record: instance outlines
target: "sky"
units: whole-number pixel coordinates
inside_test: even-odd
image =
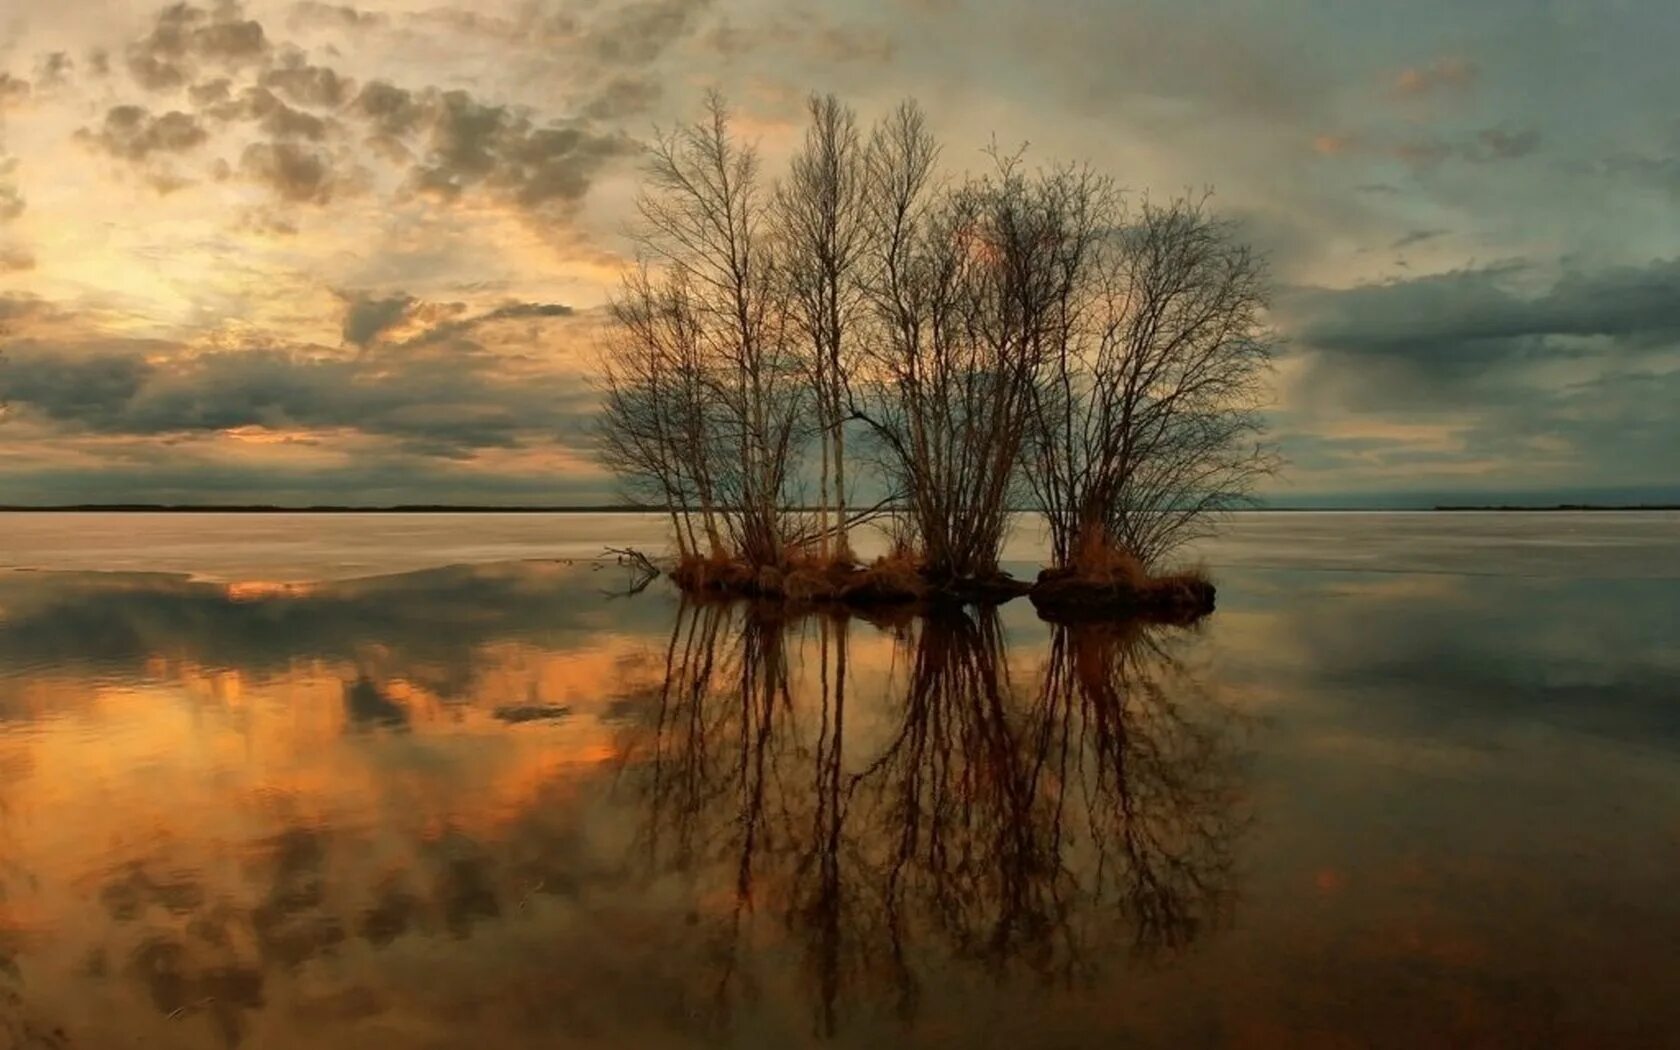
[[[797,145],[807,94],[835,91],[868,123],[908,96],[926,108],[951,170],[980,166],[986,144],[1024,145],[1032,161],[1090,161],[1136,197],[1203,191],[1269,259],[1278,354],[1268,415],[1286,467],[1262,492],[1274,504],[1397,505],[1492,498],[1680,500],[1680,62],[1680,5],[1667,0],[1493,0],[1461,1],[981,0],[583,0],[129,3],[106,0],[6,0],[0,17],[0,503],[595,503],[618,495],[587,451],[604,306],[628,257],[641,150],[655,130],[695,116],[707,88],[723,90],[773,173]]]

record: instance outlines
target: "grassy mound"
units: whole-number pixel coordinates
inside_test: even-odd
[[[1174,623],[1189,623],[1214,611],[1216,589],[1201,569],[1154,576],[1128,551],[1095,542],[1078,551],[1071,565],[1044,569],[1028,595],[1042,618],[1060,623],[1138,617]]]
[[[1029,585],[1004,575],[978,580],[936,580],[929,577],[913,554],[899,549],[864,566],[849,559],[825,559],[803,556],[789,556],[784,567],[753,567],[735,560],[692,557],[680,561],[670,574],[680,588],[690,593],[723,595],[788,602],[797,605],[837,604],[855,607],[906,605],[940,602],[997,604],[1028,592]]]

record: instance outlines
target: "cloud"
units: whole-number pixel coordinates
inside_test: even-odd
[[[242,120],[254,122],[264,133],[277,140],[300,139],[318,142],[326,137],[330,126],[327,120],[302,110],[290,107],[271,91],[261,86],[248,88],[236,99],[212,104],[205,109],[205,114],[224,120]]]
[[[14,174],[18,165],[15,158],[9,158],[0,153],[0,224],[6,224],[20,217],[26,209],[26,201],[14,180]]]
[[[1545,292],[1530,297],[1516,293],[1508,287],[1521,270],[1510,265],[1455,271],[1394,283],[1361,286],[1343,291],[1310,291],[1289,297],[1296,336],[1311,345],[1340,353],[1460,356],[1473,344],[1559,335],[1629,338],[1659,335],[1680,337],[1680,261],[1679,257],[1642,266],[1567,273]]]
[[[1466,136],[1454,138],[1426,136],[1397,139],[1342,132],[1320,133],[1311,138],[1311,149],[1317,155],[1328,158],[1372,158],[1397,160],[1413,168],[1430,168],[1450,160],[1476,164],[1501,162],[1525,157],[1537,151],[1542,141],[1539,132],[1532,128],[1513,130],[1495,127],[1482,129]],[[1374,187],[1362,185],[1361,190],[1369,191]]]
[[[1437,238],[1448,232],[1440,229],[1416,229],[1409,232],[1394,241],[1390,247],[1397,250]]]
[[[658,83],[631,73],[614,74],[586,100],[582,119],[546,119],[527,107],[488,102],[463,89],[407,88],[377,78],[362,84],[289,43],[275,41],[233,1],[207,8],[183,2],[164,9],[126,53],[143,86],[184,90],[189,108],[154,116],[146,106],[132,103],[111,107],[101,129],[82,131],[81,138],[113,156],[147,166],[146,179],[163,193],[189,184],[169,168],[148,163],[156,155],[184,153],[206,143],[221,124],[252,124],[263,138],[238,144],[236,168],[245,178],[268,188],[279,202],[321,206],[343,196],[347,187],[391,186],[399,196],[451,203],[473,192],[549,221],[581,200],[607,164],[636,150],[624,134],[599,130],[593,121],[642,111],[658,97]],[[654,53],[688,28],[698,6],[657,0],[598,16],[596,28],[618,42],[609,45],[591,36],[583,49],[629,59]],[[355,140],[397,171],[385,182],[354,163]],[[343,11],[306,6],[293,11],[297,19],[363,23]],[[230,169],[226,161],[215,162],[219,179]]]
[[[21,272],[34,269],[36,262],[35,257],[27,249],[17,246],[0,246],[0,273],[13,272]]]
[[[40,56],[36,62],[35,75],[38,84],[45,88],[53,88],[61,86],[68,82],[74,70],[74,61],[65,51],[55,51]]]
[[[884,64],[891,62],[897,51],[894,38],[879,29],[835,24],[815,12],[795,19],[779,15],[753,19],[748,26],[726,19],[710,31],[705,38],[709,47],[727,59],[743,58],[754,52],[796,53],[818,62],[840,64],[857,62]]]
[[[676,42],[691,33],[699,19],[711,5],[709,0],[632,0],[628,3],[612,5],[602,20],[590,26],[585,39],[585,48],[596,57],[610,64],[640,66],[650,64]]]
[[[1467,159],[1484,162],[1514,159],[1529,155],[1539,147],[1540,139],[1539,133],[1533,128],[1512,131],[1496,128],[1489,128],[1478,132],[1475,141],[1466,150]]]
[[[127,47],[125,55],[131,76],[144,87],[155,91],[180,87],[190,81],[197,68],[205,63],[234,68],[265,62],[271,46],[260,23],[244,18],[242,8],[235,0],[207,10],[188,3],[177,3],[160,11],[149,34]]]
[[[331,200],[337,185],[330,159],[322,152],[295,143],[282,141],[254,143],[247,147],[241,157],[240,170],[253,181],[266,186],[282,200],[300,204],[325,204]]]
[[[596,92],[583,108],[583,116],[599,120],[615,120],[644,113],[657,103],[662,93],[661,85],[654,79],[638,76],[616,76]]]
[[[193,115],[173,110],[155,117],[146,108],[136,105],[121,105],[109,109],[99,132],[92,132],[85,128],[78,132],[78,137],[113,156],[136,162],[144,161],[154,153],[178,154],[193,150],[207,141],[208,134]]]
[[[151,438],[252,428],[276,431],[351,431],[392,440],[407,453],[449,459],[465,458],[483,449],[509,449],[556,440],[571,420],[594,413],[593,396],[581,379],[553,373],[528,374],[489,354],[458,351],[346,356],[303,348],[258,349],[174,355],[100,346],[64,348],[19,339],[8,348],[6,368],[0,369],[0,395],[15,416],[55,424],[62,432]]]
[[[408,347],[445,343],[460,339],[476,329],[503,321],[552,319],[574,316],[574,308],[563,304],[511,301],[480,313],[473,313],[467,304],[427,302],[403,293],[386,296],[357,291],[338,293],[347,305],[342,330],[345,342],[365,349],[378,343],[389,342]]]
[[[225,105],[232,101],[231,80],[225,77],[221,77],[190,86],[188,90],[188,98],[195,106],[210,107]]]
[[[1360,149],[1362,144],[1356,136],[1340,133],[1321,133],[1313,137],[1311,144],[1313,152],[1321,156],[1332,157],[1341,156],[1353,153]]]
[[[528,210],[555,203],[572,204],[583,198],[596,174],[611,160],[633,153],[633,144],[623,136],[596,132],[578,122],[561,120],[537,125],[527,113],[507,106],[484,104],[463,90],[429,91],[420,96],[421,122],[420,159],[409,173],[408,188],[421,195],[452,201],[469,188],[484,187]]]
[[[1413,98],[1451,92],[1464,92],[1476,82],[1479,72],[1475,64],[1461,57],[1442,57],[1427,65],[1406,67],[1394,75],[1390,89],[1396,97]]]
[[[12,107],[20,105],[29,99],[31,92],[31,87],[28,81],[20,79],[6,72],[0,72],[0,112]]]
[[[364,292],[341,293],[348,305],[342,328],[344,341],[362,347],[370,346],[382,333],[401,323],[417,300],[404,294],[383,298],[376,298]]]
[[[382,13],[364,11],[348,5],[335,5],[305,0],[293,6],[289,21],[291,25],[298,27],[342,28],[355,30],[372,28],[388,24],[389,18]]]
[[[1606,175],[1619,180],[1624,179],[1637,185],[1665,192],[1680,200],[1680,152],[1670,155],[1645,152],[1620,152],[1581,167],[1589,175]]]
[[[1304,458],[1338,485],[1383,486],[1472,483],[1495,489],[1591,484],[1606,486],[1672,482],[1673,449],[1680,448],[1680,416],[1673,412],[1680,383],[1680,257],[1637,266],[1572,269],[1548,285],[1536,286],[1534,267],[1514,264],[1468,269],[1346,290],[1301,289],[1279,298],[1277,317],[1295,359],[1289,411],[1280,416],[1290,456],[1300,465]],[[1440,447],[1387,437],[1363,441],[1338,435],[1360,421],[1379,426],[1384,419],[1452,435]]]
[[[354,83],[331,68],[307,63],[300,54],[290,53],[282,66],[263,72],[259,80],[261,87],[276,91],[297,105],[316,108],[337,108],[350,97]]]
[[[1520,290],[1532,274],[1527,266],[1507,265],[1468,269],[1342,290],[1300,289],[1279,298],[1278,321],[1307,365],[1299,386],[1302,397],[1345,410],[1452,407],[1472,404],[1531,407],[1558,395],[1560,375],[1600,375],[1633,367],[1640,361],[1680,360],[1680,257],[1637,266],[1568,271],[1544,291]]]
[[[450,319],[434,324],[409,340],[407,345],[417,345],[429,343],[442,343],[458,339],[477,329],[503,321],[552,319],[574,316],[574,308],[563,304],[511,302],[479,314]]]
[[[351,109],[369,124],[374,145],[387,157],[412,159],[404,186],[412,193],[451,202],[470,189],[484,188],[527,209],[540,209],[549,204],[573,204],[584,196],[597,173],[610,161],[631,154],[635,147],[625,136],[596,131],[586,122],[558,119],[539,124],[528,111],[511,106],[484,103],[465,90],[408,90],[377,79],[363,86]],[[607,103],[609,107],[626,103],[622,96]]]
[[[404,137],[415,131],[424,115],[424,111],[411,92],[382,80],[374,80],[365,85],[354,101],[355,110],[373,125],[376,134],[396,139]]]
[[[0,293],[0,324],[11,324],[19,321],[40,319],[51,312],[47,303],[39,297],[28,293]]]

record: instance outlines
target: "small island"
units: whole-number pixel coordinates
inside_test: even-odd
[[[675,555],[617,552],[690,592],[812,605],[996,604],[1026,594],[1046,619],[1148,616],[1187,622],[1212,610],[1216,590],[1203,572],[1175,566],[1174,556],[1224,512],[1247,504],[1251,488],[1275,463],[1258,410],[1274,341],[1265,324],[1265,265],[1201,196],[1127,203],[1114,180],[1078,165],[1029,166],[1021,154],[989,149],[981,172],[947,172],[920,108],[908,101],[867,131],[835,97],[812,97],[804,143],[779,180],[764,179],[756,149],[734,135],[730,110],[714,95],[700,120],[662,134],[650,149],[636,230],[641,259],[615,296],[601,366],[604,408],[597,431],[599,454],[634,504],[668,517]],[[1000,557],[1015,509],[1032,510],[1047,523],[1051,562],[1030,582],[1002,571]],[[867,525],[886,532],[889,551],[867,564],[853,554],[853,532]],[[883,498],[860,510],[851,488],[860,475]]]

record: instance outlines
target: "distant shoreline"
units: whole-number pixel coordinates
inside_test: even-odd
[[[1429,509],[1439,512],[1473,511],[1482,512],[1561,512],[1606,511],[1628,512],[1633,511],[1671,511],[1680,510],[1680,504],[1638,504],[1616,505],[1594,504],[1558,504],[1554,505],[1438,505]]]
[[[258,504],[213,505],[126,504],[0,505],[0,513],[140,513],[311,514],[660,514],[660,509],[620,505],[546,506],[448,505],[430,504],[375,506],[322,505],[290,506]],[[1565,504],[1545,505],[1437,505],[1430,507],[1385,507],[1357,506],[1292,507],[1288,506],[1246,508],[1241,513],[1420,513],[1463,512],[1665,512],[1680,511],[1680,504]],[[1031,509],[1020,509],[1016,513],[1029,513]]]

